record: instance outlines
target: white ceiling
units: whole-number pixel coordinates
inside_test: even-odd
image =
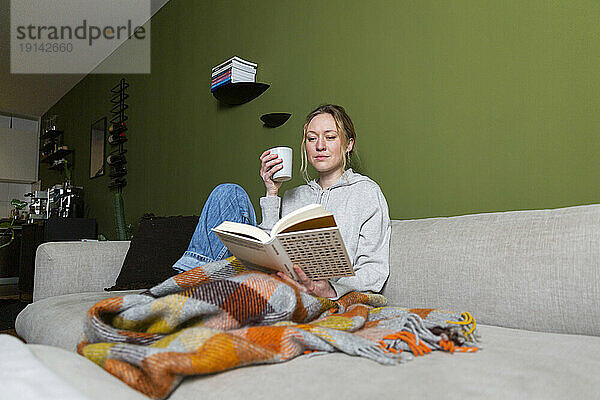
[[[0,0],[0,112],[9,114],[25,116],[40,117],[83,78],[85,74],[10,74],[10,0]],[[153,16],[169,0],[151,0],[151,12]]]

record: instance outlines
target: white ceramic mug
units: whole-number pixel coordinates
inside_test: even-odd
[[[279,158],[284,161],[280,164],[276,165],[283,165],[283,168],[273,174],[272,179],[273,181],[280,182],[289,181],[292,177],[292,149],[288,147],[278,147],[270,149],[269,148],[270,154],[277,154]]]

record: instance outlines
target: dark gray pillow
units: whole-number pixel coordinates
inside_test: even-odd
[[[121,270],[114,286],[105,290],[109,291],[122,290],[147,289],[160,283],[178,273],[171,267],[186,251],[199,219],[199,216],[185,216],[157,217],[153,215],[145,215],[140,221],[139,227],[132,240]]]

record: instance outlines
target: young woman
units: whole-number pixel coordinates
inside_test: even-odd
[[[355,272],[355,276],[335,279],[313,281],[307,278],[300,266],[293,266],[302,282],[296,282],[282,273],[278,274],[280,278],[308,293],[323,297],[337,298],[350,291],[380,291],[389,275],[389,245],[391,226],[386,199],[378,185],[367,177],[346,168],[357,140],[353,124],[343,107],[329,104],[320,106],[308,115],[304,127],[301,147],[302,157],[302,171],[307,184],[288,190],[279,198],[279,191],[282,183],[273,181],[271,176],[282,168],[280,159],[266,151],[260,156],[261,164],[260,174],[265,184],[266,195],[260,199],[262,218],[261,228],[269,231],[279,219],[290,212],[309,204],[318,203],[333,214],[343,239]],[[180,272],[208,262],[224,258],[231,255],[210,229],[226,219],[256,225],[256,220],[251,202],[243,189],[237,185],[225,184],[217,187],[211,194],[204,208],[189,248],[174,266]],[[310,180],[307,170],[309,163],[318,173],[317,180]]]

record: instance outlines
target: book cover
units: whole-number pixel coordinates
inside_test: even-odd
[[[241,78],[254,79],[256,74],[252,74],[241,71],[234,69],[233,70],[229,70],[222,73],[216,76],[211,79],[211,83],[216,83],[225,78],[229,76],[232,76]]]
[[[233,77],[229,77],[219,82],[211,85],[211,92],[215,90],[217,88],[226,84],[232,83],[245,82],[254,82],[254,79],[238,78]]]
[[[214,84],[219,82],[232,76],[231,72],[227,72],[227,73],[214,78],[211,80],[211,84]]]
[[[212,92],[217,89],[217,88],[227,84],[232,83],[230,78],[228,78],[216,84],[212,85],[211,86],[211,92]]]

